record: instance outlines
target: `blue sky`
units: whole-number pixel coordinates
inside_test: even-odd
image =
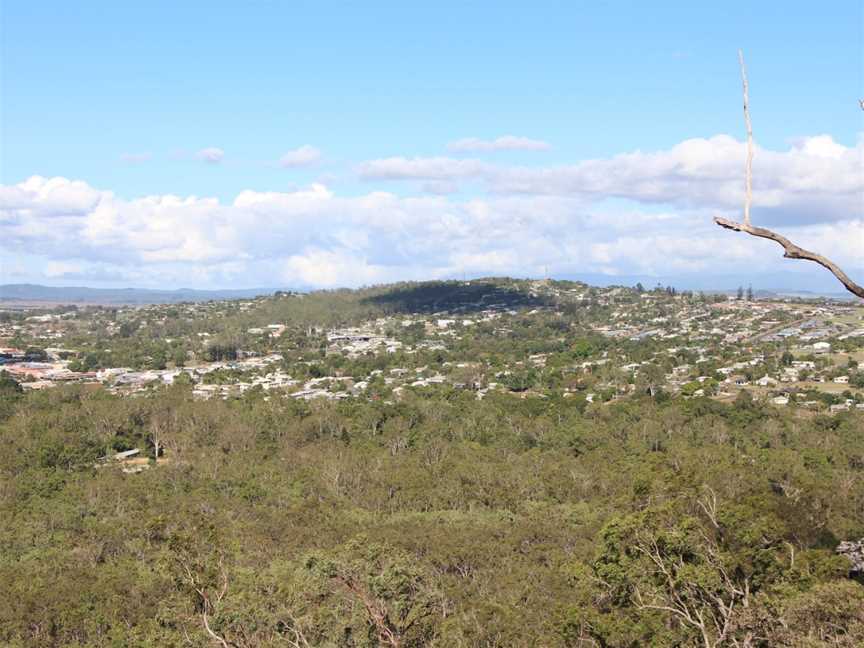
[[[700,152],[695,177],[723,166],[717,184],[734,180],[713,151],[723,148],[716,136],[743,137],[736,49],[743,47],[749,65],[753,121],[759,146],[780,156],[765,172],[766,192],[790,172],[802,175],[800,155],[846,161],[804,172],[803,177],[825,176],[822,185],[790,184],[786,198],[765,198],[766,216],[780,222],[787,210],[807,241],[860,235],[862,209],[848,210],[860,188],[845,182],[837,213],[797,221],[802,185],[816,196],[832,196],[831,175],[860,175],[859,133],[862,129],[862,10],[860,2],[707,3],[581,2],[272,2],[6,2],[2,4],[2,69],[0,183],[24,191],[40,208],[7,198],[0,232],[7,231],[0,281],[177,285],[189,279],[200,285],[307,285],[444,276],[467,264],[472,272],[531,272],[544,257],[563,273],[715,273],[747,255],[667,268],[628,262],[619,212],[642,213],[654,238],[664,234],[655,214],[666,213],[675,223],[668,236],[680,238],[680,223],[732,205],[700,191],[682,202],[664,165],[653,178],[624,175],[624,181],[666,183],[657,195],[554,178],[586,161],[612,160],[623,154],[669,152],[689,140],[708,141],[710,152]],[[244,192],[299,197],[314,184],[323,185],[339,203],[303,216],[314,232],[277,231],[288,246],[283,256],[259,239],[225,232],[217,251],[194,251],[212,221],[239,230],[282,222],[297,211],[295,204],[262,220],[245,212],[223,213]],[[555,217],[508,240],[469,250],[464,239],[483,231],[473,210],[478,201],[497,213],[496,229],[514,219],[513,196],[524,201],[520,214],[556,197]],[[154,217],[165,220],[155,229],[167,235],[173,218],[186,243],[159,250],[152,231],[146,241],[92,234],[107,192],[118,215],[111,227],[147,228]],[[398,254],[375,249],[377,211],[355,201],[384,192],[398,200],[445,200],[437,207],[395,206],[386,227],[400,224],[405,238],[387,242]],[[162,205],[158,215],[141,213],[143,196],[217,198],[219,215],[202,216],[199,230],[187,230],[189,205]],[[435,218],[443,228],[449,211],[470,236],[426,240],[458,251],[453,255],[414,262]],[[587,235],[600,250],[551,249],[568,221],[583,227]],[[469,137],[488,142],[507,136],[530,139],[536,146],[523,144],[460,148],[452,143]],[[62,224],[74,239],[64,248],[50,241],[39,218]],[[74,189],[57,194],[57,185],[20,188],[32,176],[69,179]],[[344,267],[315,281],[314,262]],[[832,144],[801,149],[804,139],[828,135]],[[528,181],[510,182],[511,170],[536,171]],[[223,249],[234,244],[245,246],[234,259]],[[702,239],[714,230],[696,228],[691,235]],[[117,245],[129,247],[125,258],[115,258]],[[533,232],[535,249],[519,247]],[[601,172],[616,176],[624,172],[615,165]],[[75,204],[57,207],[61,195]],[[69,198],[72,190],[96,193]],[[675,164],[693,161],[687,151]],[[782,261],[761,269],[783,270]]]

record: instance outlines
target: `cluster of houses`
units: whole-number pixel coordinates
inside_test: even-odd
[[[476,304],[461,304],[444,311],[379,317],[353,326],[326,330],[310,327],[310,334],[322,337],[325,356],[340,355],[350,360],[383,354],[396,358],[387,369],[376,369],[363,378],[338,375],[298,378],[307,372],[294,372],[279,353],[237,351],[237,359],[212,362],[192,361],[191,366],[143,371],[118,366],[89,372],[71,372],[68,364],[77,351],[50,345],[38,360],[19,348],[0,348],[0,367],[20,380],[25,389],[38,389],[72,381],[101,385],[117,394],[128,395],[181,380],[191,383],[195,399],[230,398],[254,389],[298,399],[363,397],[371,384],[382,385],[397,398],[406,390],[447,385],[476,392],[479,399],[492,390],[517,392],[523,397],[534,392],[512,388],[511,373],[529,369],[542,372],[547,366],[548,353],[534,353],[522,358],[511,357],[504,369],[487,366],[477,369],[484,379],[465,378],[473,358],[451,359],[435,369],[398,366],[400,358],[422,352],[454,350],[465,335],[490,334],[506,338],[529,317],[562,319],[561,304],[603,308],[603,316],[571,333],[574,337],[591,332],[619,341],[587,359],[575,360],[562,370],[583,377],[558,387],[566,397],[581,393],[592,403],[603,392],[605,400],[635,392],[642,376],[652,373],[647,387],[690,396],[733,396],[742,389],[755,390],[778,406],[791,404],[804,386],[838,394],[855,385],[854,373],[839,370],[834,347],[864,337],[862,310],[854,304],[680,298],[654,292],[637,294],[628,289],[561,288],[550,282],[532,282],[529,287],[533,303],[521,306],[483,296]],[[120,331],[119,321],[134,321],[136,327],[167,323],[171,317],[194,323],[204,315],[255,312],[262,299],[231,302],[154,306],[128,310],[135,318],[111,316],[99,320],[109,333]],[[4,323],[6,338],[26,334],[44,341],[78,324],[75,311],[18,318],[15,324]],[[278,322],[242,329],[257,340],[258,349],[276,349],[285,344],[286,324]],[[864,397],[853,396],[830,404],[832,412],[861,406]],[[777,348],[794,351],[792,361],[776,363]],[[199,328],[188,334],[207,345],[211,333]],[[649,365],[665,367],[659,379]]]
[[[336,353],[344,355],[350,358],[355,358],[370,353],[376,353],[383,350],[389,353],[394,353],[402,348],[402,342],[377,333],[371,330],[363,328],[335,329],[327,333],[327,352],[331,354]]]

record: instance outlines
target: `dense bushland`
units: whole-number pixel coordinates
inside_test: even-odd
[[[472,392],[428,389],[392,403],[357,400],[306,403],[253,391],[241,400],[194,402],[183,385],[128,399],[72,388],[25,394],[4,386],[0,430],[0,641],[10,646],[210,646],[223,639],[229,646],[855,646],[864,643],[864,590],[834,550],[839,540],[864,537],[864,420],[859,413],[805,417],[740,399],[735,403],[637,398],[606,406],[586,406],[585,400],[491,395],[478,402]],[[153,455],[155,438],[166,448],[158,464],[136,475],[97,465],[107,453],[139,447]]]

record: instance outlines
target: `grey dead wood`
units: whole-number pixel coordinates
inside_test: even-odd
[[[747,133],[747,157],[745,167],[745,194],[744,217],[743,223],[720,217],[715,217],[714,222],[721,227],[738,232],[743,232],[753,236],[774,241],[784,249],[784,257],[791,259],[801,259],[815,262],[827,269],[842,283],[846,290],[864,300],[864,288],[855,282],[836,264],[821,254],[807,250],[793,243],[785,237],[765,228],[753,226],[750,217],[752,202],[752,163],[754,152],[752,128],[749,110],[748,81],[743,54],[739,49],[739,61],[741,69],[743,90],[743,108]],[[864,99],[861,104],[864,109]],[[861,252],[864,254],[864,245]]]

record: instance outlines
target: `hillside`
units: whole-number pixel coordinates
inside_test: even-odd
[[[40,309],[0,312],[0,520],[0,611],[0,644],[14,646],[192,646],[393,648],[525,646],[574,647],[713,646],[854,648],[864,643],[864,591],[860,555],[864,544],[864,309],[847,302],[736,299],[664,289],[598,288],[575,282],[492,279],[411,283],[178,304]]]

